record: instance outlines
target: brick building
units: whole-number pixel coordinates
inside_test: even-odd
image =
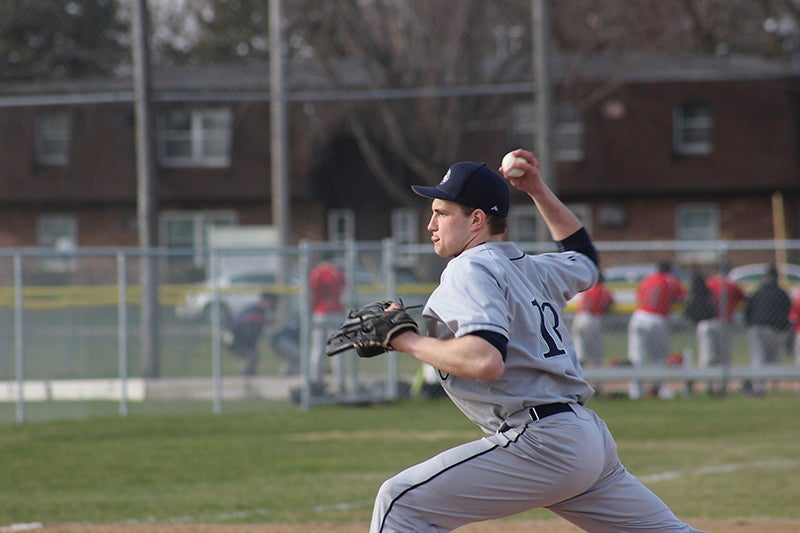
[[[558,122],[554,137],[557,166],[556,187],[600,241],[641,240],[771,239],[775,235],[772,206],[778,192],[785,207],[787,236],[800,236],[797,205],[800,194],[798,67],[791,63],[732,57],[601,57],[559,59],[556,64]],[[133,98],[130,79],[0,85],[0,247],[134,246],[137,242]],[[270,224],[271,210],[268,67],[227,65],[156,72],[153,90],[156,132],[159,245],[169,248],[200,248],[208,225]],[[422,202],[399,206],[371,178],[364,157],[341,125],[354,106],[369,105],[349,96],[349,103],[290,100],[291,241],[338,239],[378,240],[392,235],[404,242],[424,241],[429,206]],[[476,124],[464,138],[463,159],[498,162],[507,149],[533,146],[532,98],[524,82],[520,91],[507,93],[505,111],[490,123]],[[534,240],[536,216],[525,199],[516,194],[509,224],[515,240]],[[307,69],[289,69],[289,90],[311,93],[328,89]],[[356,69],[345,79],[353,91],[365,90]],[[577,86],[584,97],[571,100]],[[579,65],[580,77],[569,75]]]

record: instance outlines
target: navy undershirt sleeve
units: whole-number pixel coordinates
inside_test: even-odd
[[[556,242],[560,251],[576,251],[586,256],[599,266],[599,257],[595,248],[592,240],[587,230],[583,227],[565,239]]]
[[[501,354],[503,361],[506,361],[508,340],[501,334],[496,332],[483,330],[470,333],[477,336],[478,336],[493,345]]]

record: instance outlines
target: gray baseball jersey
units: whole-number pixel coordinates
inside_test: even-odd
[[[564,402],[586,403],[594,391],[584,379],[570,335],[565,324],[561,322],[561,311],[569,299],[579,292],[589,288],[597,281],[598,269],[592,261],[580,253],[568,252],[534,255],[525,254],[513,242],[489,242],[470,249],[450,261],[441,275],[440,284],[429,299],[422,313],[429,336],[444,339],[459,337],[481,330],[498,333],[509,339],[504,375],[493,383],[440,374],[443,388],[466,416],[489,434],[494,433],[509,416],[531,406]]]

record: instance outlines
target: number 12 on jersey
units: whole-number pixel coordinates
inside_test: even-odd
[[[546,358],[553,357],[567,353],[563,348],[563,339],[558,329],[560,325],[560,319],[555,307],[549,302],[539,302],[534,299],[531,303],[538,310],[540,317],[540,333],[547,346],[548,350],[541,355]]]

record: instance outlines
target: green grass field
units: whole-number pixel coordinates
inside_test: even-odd
[[[211,524],[266,522],[367,522],[376,490],[384,478],[443,449],[481,435],[447,400],[411,400],[370,406],[320,406],[304,412],[287,404],[260,402],[229,407],[229,414],[170,414],[169,404],[143,403],[127,418],[97,415],[104,407],[87,407],[87,418],[0,426],[0,525],[35,522],[50,523],[194,522]],[[682,517],[732,518],[767,517],[800,518],[800,433],[800,395],[776,393],[756,398],[733,395],[723,399],[710,399],[701,395],[670,401],[593,400],[590,405],[604,417],[616,437],[623,462]],[[551,517],[545,510],[526,512],[525,518]]]

